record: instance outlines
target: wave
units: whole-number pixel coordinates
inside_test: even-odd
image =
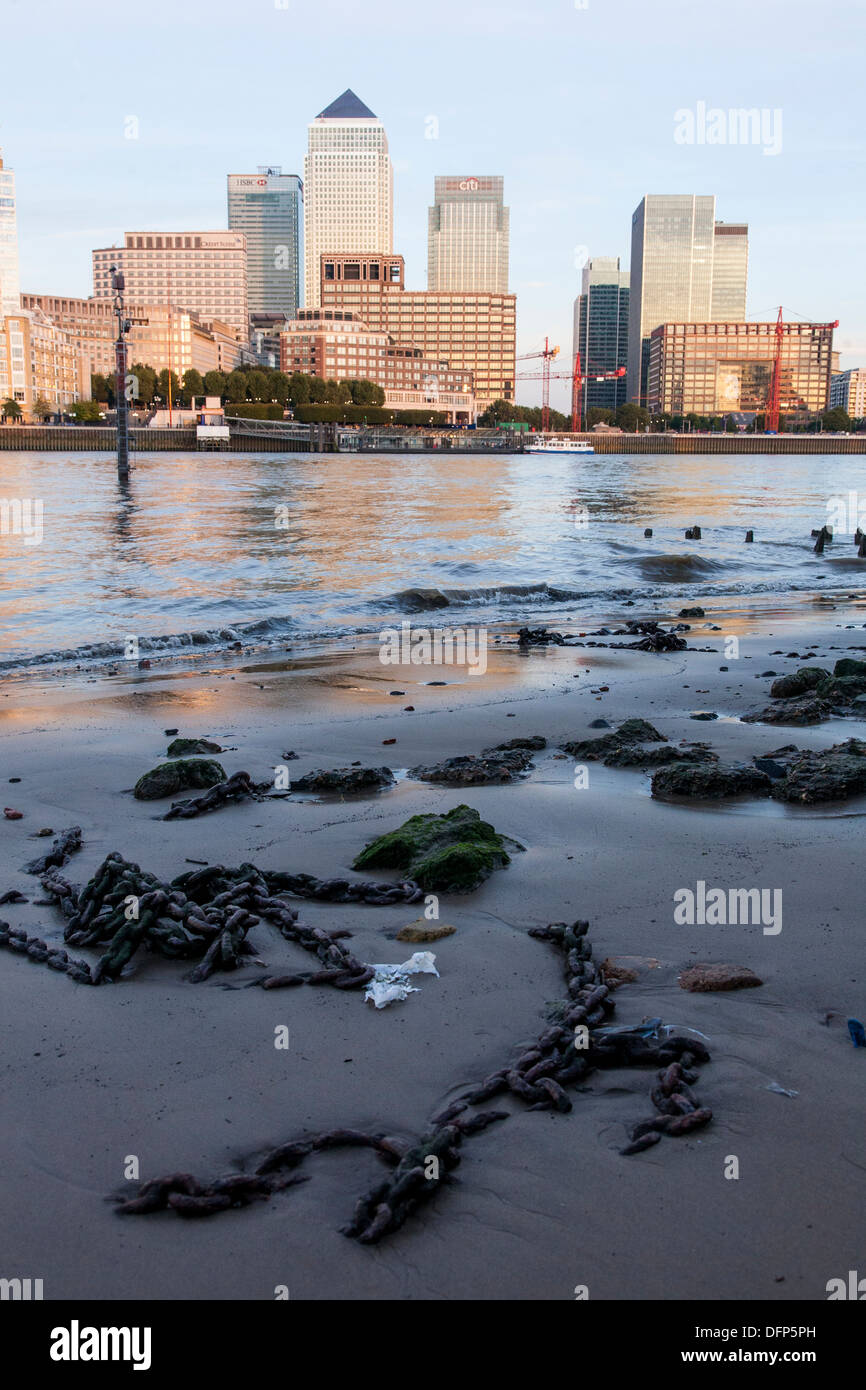
[[[215,628],[203,628],[180,633],[148,636],[136,636],[136,650],[141,657],[150,654],[183,654],[196,648],[223,647],[246,638],[276,639],[294,630],[294,619],[287,617],[273,617]],[[18,669],[42,665],[109,661],[113,659],[128,660],[126,639],[86,644],[75,647],[0,660],[0,671]]]
[[[431,610],[475,605],[492,606],[510,598],[532,602],[565,602],[590,597],[588,591],[553,585],[546,582],[533,584],[510,584],[460,589],[412,587],[389,595],[380,601],[382,605],[407,613],[418,613]],[[628,590],[618,591],[627,594]]]
[[[669,553],[658,555],[638,555],[631,562],[648,581],[670,583],[684,583],[735,568],[727,562],[715,561],[696,554],[680,554]]]

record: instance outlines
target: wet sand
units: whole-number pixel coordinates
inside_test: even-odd
[[[85,846],[63,872],[82,883],[115,848],[164,879],[188,869],[187,858],[344,877],[363,844],[414,814],[467,803],[526,849],[469,896],[441,896],[440,917],[458,931],[433,945],[441,978],[421,977],[419,994],[378,1012],[358,992],[225,990],[262,966],[190,986],[182,966],[142,953],[132,976],[95,991],[0,950],[4,1274],[43,1278],[45,1298],[268,1299],[284,1284],[293,1299],[571,1299],[578,1284],[600,1299],[824,1299],[827,1280],[858,1266],[865,1162],[862,1151],[862,1053],[851,1046],[844,1020],[866,1015],[859,917],[865,799],[810,809],[757,800],[682,806],[652,801],[647,774],[590,764],[588,788],[574,787],[574,763],[556,745],[592,735],[590,721],[646,717],[673,741],[706,739],[726,761],[793,743],[816,749],[865,732],[864,720],[834,718],[812,729],[740,724],[740,715],[766,701],[770,678],[805,663],[770,652],[814,652],[823,666],[866,645],[863,607],[824,602],[729,612],[710,608],[686,636],[700,650],[657,655],[622,650],[492,647],[488,674],[380,666],[375,649],[207,659],[108,676],[87,671],[7,681],[0,695],[0,757],[5,801],[25,818],[0,822],[0,891],[18,887],[32,901],[0,908],[4,920],[60,942],[64,923],[20,866],[52,842],[27,838],[40,827],[82,826]],[[143,1178],[183,1169],[209,1179],[300,1133],[342,1125],[412,1136],[459,1090],[513,1059],[547,1026],[547,1004],[564,995],[559,959],[528,927],[587,917],[595,961],[628,954],[658,961],[616,992],[615,1023],[654,1017],[707,1034],[712,1056],[695,1089],[715,1115],[707,1129],[622,1158],[629,1125],[652,1114],[649,1071],[595,1072],[572,1093],[572,1113],[534,1113],[509,1100],[510,1119],[466,1143],[455,1183],[380,1247],[362,1247],[338,1233],[359,1198],[383,1173],[369,1152],[347,1149],[318,1157],[309,1183],[247,1209],[188,1224],[169,1214],[121,1221],[106,1197],[133,1194],[123,1166],[135,1154]],[[169,803],[135,802],[129,788],[166,753],[168,728],[221,742],[223,766],[264,781],[291,748],[290,775],[360,762],[403,769],[534,733],[549,739],[528,779],[515,785],[450,789],[401,778],[393,790],[353,800],[298,798],[240,804],[188,822],[157,820]],[[782,889],[783,931],[766,936],[759,926],[676,926],[672,894],[699,881],[716,886]],[[405,960],[414,950],[392,938],[419,910],[292,901],[304,923],[352,930],[351,950],[368,962]],[[750,965],[765,982],[759,990],[693,995],[677,987],[678,971],[697,960]],[[263,923],[250,936],[271,971],[304,969],[305,955]],[[274,1029],[289,1026],[289,1051],[274,1048]],[[727,636],[740,637],[738,659],[721,654]],[[711,724],[688,718],[698,708],[720,714]],[[739,1158],[739,1179],[725,1178],[730,1156]]]

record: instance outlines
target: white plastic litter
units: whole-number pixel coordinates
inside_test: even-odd
[[[798,1096],[799,1092],[794,1089],[788,1089],[774,1081],[766,1085],[766,1089],[777,1094],[783,1095],[787,1097],[794,1098]]]
[[[435,954],[429,951],[415,952],[407,962],[395,964],[373,964],[374,976],[365,990],[365,1000],[373,1002],[376,1008],[380,1009],[393,1002],[405,999],[410,993],[419,992],[416,987],[409,982],[412,975],[423,973],[440,976],[435,966]]]

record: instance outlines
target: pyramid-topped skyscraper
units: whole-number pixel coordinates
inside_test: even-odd
[[[308,127],[308,150],[304,165],[304,232],[305,306],[316,307],[320,304],[321,255],[341,252],[390,253],[393,249],[393,172],[383,123],[349,88],[322,111]]]

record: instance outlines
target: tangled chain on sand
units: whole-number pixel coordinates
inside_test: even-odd
[[[378,904],[411,903],[423,898],[422,890],[411,880],[393,886],[366,881],[320,880],[310,875],[261,870],[249,862],[234,870],[217,865],[183,873],[167,884],[116,852],[111,852],[83,889],[72,884],[58,871],[65,858],[50,854],[33,863],[47,898],[69,918],[64,933],[66,944],[77,947],[107,946],[95,967],[21,929],[0,921],[0,944],[67,974],[77,983],[96,985],[116,979],[141,946],[164,957],[199,961],[185,978],[194,984],[207,979],[216,970],[233,970],[256,951],[246,938],[250,928],[264,919],[276,926],[284,937],[317,956],[323,968],[319,971],[261,977],[253,983],[269,988],[304,984],[328,984],[340,988],[358,988],[372,980],[374,971],[337,942],[352,934],[342,930],[330,932],[298,923],[298,911],[274,895],[281,893],[332,901]],[[76,844],[61,837],[68,850],[80,848],[80,830]]]
[[[430,1130],[414,1144],[389,1136],[342,1128],[292,1140],[266,1153],[251,1174],[234,1174],[206,1183],[185,1172],[146,1181],[134,1198],[118,1202],[118,1214],[145,1214],[169,1208],[182,1217],[206,1216],[261,1200],[305,1180],[297,1170],[310,1155],[332,1147],[371,1147],[393,1171],[359,1200],[343,1234],[365,1244],[374,1244],[396,1231],[443,1186],[453,1181],[452,1173],[461,1161],[460,1147],[466,1139],[509,1117],[509,1111],[467,1112],[495,1095],[506,1092],[535,1110],[571,1111],[572,1103],[564,1088],[585,1078],[592,1070],[662,1064],[650,1096],[661,1115],[633,1126],[631,1143],[620,1152],[631,1155],[660,1141],[662,1134],[678,1135],[708,1123],[713,1113],[699,1105],[689,1086],[696,1078],[692,1068],[710,1057],[703,1045],[687,1037],[672,1036],[659,1044],[647,1036],[647,1027],[624,1028],[612,1033],[600,1027],[614,1009],[614,1001],[591,958],[587,921],[530,929],[530,935],[553,944],[561,951],[569,998],[560,1023],[547,1028],[516,1062],[495,1072],[432,1117]],[[586,1028],[581,1048],[575,1029]]]

